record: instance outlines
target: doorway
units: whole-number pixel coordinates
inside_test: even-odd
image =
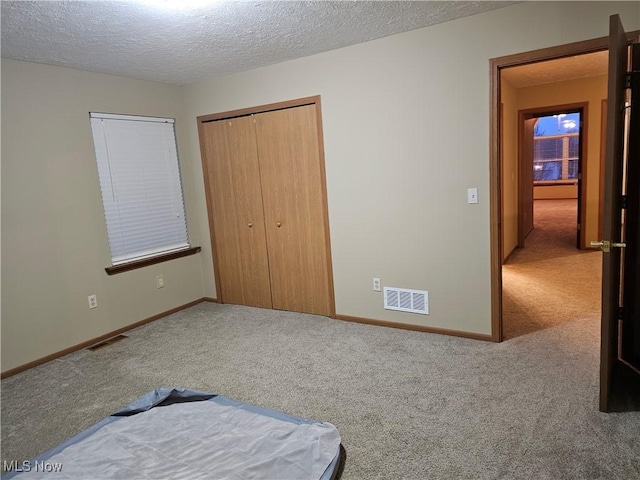
[[[552,328],[559,332],[565,331],[568,325],[580,318],[583,335],[598,336],[600,305],[601,254],[597,251],[584,249],[584,229],[580,228],[587,218],[585,204],[587,179],[587,142],[589,135],[586,125],[589,117],[589,100],[600,105],[602,97],[606,97],[606,59],[604,59],[603,74],[595,78],[567,79],[560,83],[518,88],[518,93],[526,98],[533,96],[529,90],[539,90],[533,100],[546,102],[548,92],[566,90],[567,81],[573,91],[565,94],[569,100],[582,99],[587,101],[578,103],[518,109],[517,113],[518,229],[518,244],[502,267],[503,323],[505,340]],[[599,186],[599,178],[591,178],[590,182]],[[590,175],[597,177],[600,172],[595,168]],[[598,218],[597,212],[591,212],[591,220]],[[598,131],[591,133],[600,140]],[[597,210],[598,201],[592,202]]]
[[[518,200],[517,243],[502,267],[503,324],[505,340],[551,328],[563,331],[566,325],[578,318],[589,319],[581,324],[585,334],[597,335],[600,304],[601,255],[594,250],[584,251],[584,228],[586,213],[584,187],[587,183],[586,160],[588,132],[587,127],[589,99],[600,105],[602,97],[606,97],[606,58],[584,61],[601,63],[602,73],[598,78],[566,79],[559,83],[526,86],[516,89],[516,93],[530,103],[541,102],[544,106],[517,110],[517,115],[512,115],[511,121],[517,122],[518,129],[511,129],[512,135],[517,138],[517,193]],[[550,91],[557,95],[554,99],[583,99],[588,101],[573,104],[547,105],[547,95]],[[591,220],[598,218],[597,212],[592,212]],[[592,175],[599,175],[598,169],[593,169]],[[598,186],[598,178],[590,180]],[[572,92],[566,92],[568,83]],[[597,131],[593,135],[600,139]]]
[[[518,248],[525,248],[525,240],[534,228],[534,203],[538,200],[575,200],[575,221],[571,220],[575,227],[575,246],[579,249],[585,249],[586,240],[585,235],[586,229],[581,227],[587,223],[586,189],[587,181],[587,141],[589,137],[588,126],[588,102],[520,110],[518,114],[519,175],[518,228]],[[595,220],[600,217],[595,212],[590,217]],[[599,202],[592,202],[596,207]],[[602,95],[606,94],[603,87]]]
[[[491,135],[491,163],[490,168],[491,218],[492,323],[492,340],[499,342],[503,340],[503,304],[502,294],[503,290],[502,267],[504,260],[514,251],[518,241],[517,229],[517,214],[507,215],[510,205],[518,205],[518,188],[513,186],[519,181],[517,168],[508,169],[509,154],[508,147],[503,139],[505,135],[503,129],[508,123],[508,110],[502,102],[507,85],[502,83],[502,73],[506,68],[527,65],[538,65],[548,61],[564,59],[574,59],[578,56],[606,51],[608,46],[608,37],[602,38],[503,57],[491,60],[491,109],[490,113]],[[554,102],[550,105],[559,105],[565,102]],[[598,175],[595,182],[599,184]],[[518,154],[511,152],[512,157]],[[551,71],[559,71],[551,67]],[[513,247],[507,243],[512,241]]]
[[[604,203],[602,231],[605,239],[590,242],[591,246],[600,248],[602,252],[602,276],[600,280],[602,294],[600,332],[598,336],[600,347],[600,411],[610,412],[612,399],[625,403],[624,408],[628,409],[630,396],[636,395],[631,402],[633,409],[640,409],[640,369],[632,368],[634,352],[629,349],[630,345],[639,350],[638,322],[635,316],[638,295],[637,270],[638,247],[636,229],[640,201],[639,190],[640,176],[637,165],[626,160],[635,157],[630,154],[638,151],[638,136],[630,132],[638,132],[640,107],[636,93],[640,84],[637,73],[640,62],[639,32],[625,33],[618,14],[609,17],[609,36],[598,39],[520,54],[491,60],[490,161],[490,203],[492,319],[492,339],[500,342],[503,338],[503,318],[502,261],[503,247],[504,145],[502,130],[504,123],[504,106],[502,102],[501,70],[507,67],[609,49],[607,93],[607,122]],[[631,384],[618,374],[622,371],[631,374],[635,381]]]

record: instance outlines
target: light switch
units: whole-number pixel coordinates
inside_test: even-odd
[[[478,202],[478,189],[476,188],[469,188],[468,191],[468,203],[471,204],[477,204]]]

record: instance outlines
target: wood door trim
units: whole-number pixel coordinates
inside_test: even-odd
[[[308,105],[315,105],[317,118],[317,130],[319,154],[319,163],[321,174],[322,204],[324,216],[324,225],[328,282],[328,289],[330,318],[336,318],[335,294],[332,263],[327,190],[323,132],[321,108],[321,95],[307,97],[223,112],[198,116],[197,119],[201,157],[205,187],[212,254],[216,291],[219,299],[222,303],[220,276],[218,269],[218,253],[216,248],[211,201],[212,197],[207,180],[209,174],[206,159],[202,154],[205,150],[203,124],[208,122],[227,119]]]
[[[516,66],[532,63],[590,53],[606,50],[608,49],[609,36],[605,36],[592,39],[540,49],[490,59],[491,66],[497,65],[501,68]],[[627,40],[630,42],[634,41],[640,34],[640,30],[638,30],[627,33]]]
[[[219,120],[233,118],[255,114],[264,113],[271,111],[279,110],[314,104],[319,107],[321,95],[307,97],[280,102],[245,108],[217,113],[198,116],[197,119],[198,124]]]
[[[529,115],[529,119],[540,116],[554,115],[548,112],[563,112],[568,111],[571,113],[577,113],[578,110],[587,106],[588,106],[589,102],[575,102],[575,103],[545,106],[519,110],[518,112],[521,112],[526,115]]]
[[[498,150],[497,155],[499,156],[500,172],[500,179],[503,181],[505,177],[504,166],[504,115],[504,104],[500,98],[499,113]],[[507,262],[507,258],[510,257],[517,247],[517,246],[505,257],[504,245],[504,241],[502,241],[500,245],[500,257],[503,265]],[[504,205],[505,199],[503,190],[501,188],[500,195],[500,205]],[[503,232],[501,232],[501,239],[503,240]]]
[[[490,120],[489,130],[490,142],[490,231],[491,293],[491,337],[494,342],[501,342],[503,338],[502,317],[502,224],[501,220],[502,210],[501,200],[502,182],[500,177],[501,163],[499,155],[500,147],[499,143],[501,90],[500,72],[503,68],[571,56],[606,50],[610,39],[606,36],[597,38],[490,59],[490,103],[489,108]],[[632,41],[639,36],[640,31],[635,31],[627,34],[627,40]]]
[[[518,228],[517,235],[517,248],[525,248],[525,239],[532,231],[534,227],[533,208],[534,195],[533,194],[533,175],[529,171],[531,182],[525,181],[524,170],[524,164],[533,164],[533,127],[530,131],[531,135],[531,151],[527,152],[525,149],[525,132],[529,127],[525,123],[535,117],[524,113],[526,111],[518,110],[518,159],[517,163],[518,179],[517,183],[518,187],[517,224]],[[525,203],[523,194],[525,187],[530,188],[531,198],[531,212],[530,227],[525,232]]]

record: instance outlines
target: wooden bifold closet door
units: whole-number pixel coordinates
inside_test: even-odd
[[[217,265],[220,282],[218,286],[219,296],[226,302],[268,308],[272,308],[268,260],[266,247],[263,210],[254,123],[252,117],[242,117],[233,119],[210,122],[203,125],[205,152],[208,174],[204,181],[209,184],[210,201],[209,210],[215,229],[215,247],[217,254]]]
[[[310,104],[232,118],[199,123],[211,226],[219,296],[223,302],[332,316],[334,310],[329,251],[324,174],[318,125],[316,105]]]

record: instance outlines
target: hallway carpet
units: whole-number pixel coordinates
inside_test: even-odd
[[[534,229],[525,240],[525,249],[517,249],[503,267],[503,328],[505,340],[555,326],[578,321],[582,323],[585,333],[589,335],[599,335],[599,323],[601,308],[601,283],[602,255],[599,250],[580,250],[576,248],[577,200],[536,200],[534,206]]]

